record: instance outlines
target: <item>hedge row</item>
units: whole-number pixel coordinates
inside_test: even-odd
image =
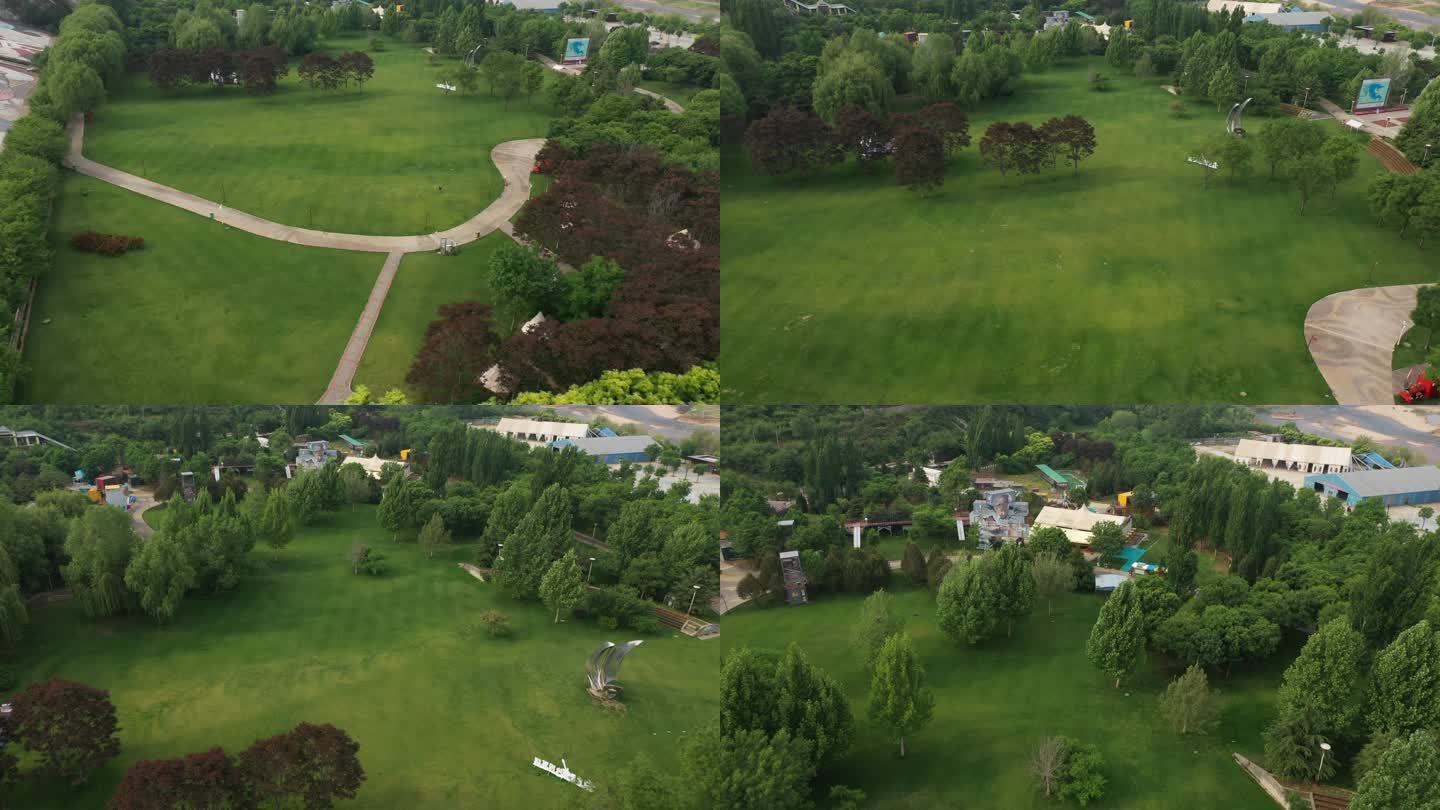
[[[107,256],[119,256],[130,250],[139,250],[144,248],[144,238],[102,233],[92,231],[82,231],[73,235],[71,239],[71,246],[82,252],[89,252]]]

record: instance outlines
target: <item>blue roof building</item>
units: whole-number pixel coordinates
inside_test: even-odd
[[[1308,475],[1303,484],[1318,493],[1341,500],[1349,509],[1363,500],[1373,498],[1380,500],[1386,507],[1440,503],[1440,467],[1433,466],[1387,468]]]
[[[642,463],[652,460],[646,450],[656,442],[651,437],[643,435],[631,436],[568,438],[558,439],[550,443],[550,447],[557,450],[572,447],[606,464],[616,464],[626,461]]]
[[[1328,22],[1332,15],[1326,12],[1292,11],[1280,11],[1282,12],[1253,14],[1245,17],[1244,22],[1266,22],[1288,31],[1301,31],[1315,33],[1323,33],[1328,30]]]

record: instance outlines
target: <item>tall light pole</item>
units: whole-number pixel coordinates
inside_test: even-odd
[[[1308,108],[1308,99],[1311,91],[1311,87],[1305,87],[1305,94],[1304,101],[1302,104],[1302,108]]]
[[[586,578],[585,583],[588,586],[593,569],[593,565],[597,558],[592,556],[589,559],[589,564],[587,568]]]
[[[1320,762],[1315,781],[1318,786],[1319,783],[1326,755],[1331,749],[1331,745],[1327,742],[1320,742],[1321,753]]]
[[[689,607],[687,610],[687,615],[693,615],[693,607],[696,597],[698,597],[699,585],[692,585],[692,599]]]
[[[1433,144],[1427,143],[1425,146],[1425,150],[1424,155],[1422,158],[1422,164],[1428,162],[1428,155],[1431,148]]]

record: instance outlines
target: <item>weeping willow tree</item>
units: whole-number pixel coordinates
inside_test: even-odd
[[[86,613],[92,617],[108,616],[130,609],[134,600],[123,579],[125,570],[133,554],[136,539],[127,513],[117,509],[102,508],[89,510],[73,523],[65,541],[65,550],[72,561],[62,569],[62,574]]]
[[[8,645],[13,645],[22,638],[25,627],[28,623],[28,615],[18,582],[18,569],[4,546],[0,544],[0,638]]]

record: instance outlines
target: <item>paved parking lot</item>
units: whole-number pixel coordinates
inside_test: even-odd
[[[25,100],[33,89],[36,78],[35,71],[28,67],[29,59],[50,44],[51,38],[48,34],[0,22],[0,145],[2,145],[6,131],[12,123],[24,114]]]

